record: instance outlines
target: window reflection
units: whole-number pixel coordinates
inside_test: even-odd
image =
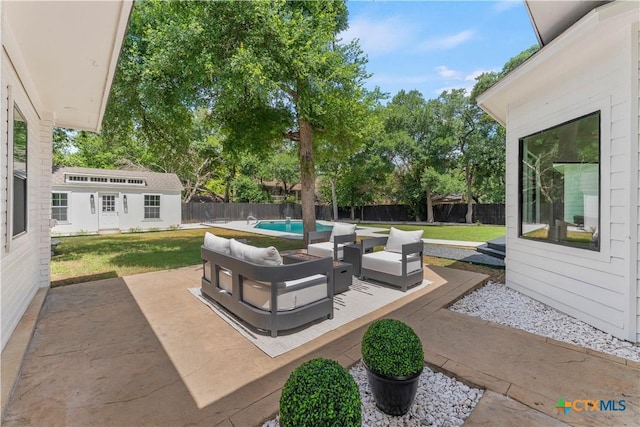
[[[520,223],[520,236],[527,238],[541,240],[572,246],[599,250],[599,201],[600,131],[600,112],[596,112],[583,117],[520,139],[520,186],[521,192]]]

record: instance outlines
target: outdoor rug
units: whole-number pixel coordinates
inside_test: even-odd
[[[405,292],[374,282],[360,280],[354,276],[350,290],[334,296],[334,318],[320,321],[289,331],[280,331],[278,337],[272,338],[268,332],[255,329],[238,318],[216,303],[205,298],[201,295],[200,288],[189,288],[189,292],[210,308],[217,315],[224,320],[248,340],[269,356],[274,357],[281,355],[346,324],[403,297],[425,288],[433,282],[426,280]]]

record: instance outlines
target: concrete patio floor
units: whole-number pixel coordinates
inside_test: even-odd
[[[256,426],[277,412],[281,388],[294,367],[314,357],[329,357],[348,367],[360,359],[360,340],[368,324],[379,317],[389,316],[409,323],[423,340],[426,362],[468,383],[490,389],[465,425],[635,425],[640,416],[640,365],[446,310],[445,306],[484,282],[486,275],[433,266],[425,269],[425,277],[435,283],[275,359],[266,355],[189,294],[186,289],[199,286],[201,267],[196,266],[50,289],[47,294],[17,382],[7,404],[4,390],[2,426],[147,426],[205,425]],[[567,401],[581,399],[627,400],[625,412],[559,413],[554,407],[560,396]],[[22,360],[16,355],[7,358],[7,348],[2,355],[4,389],[5,365]]]

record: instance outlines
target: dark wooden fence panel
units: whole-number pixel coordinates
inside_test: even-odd
[[[214,222],[219,221],[245,220],[250,216],[259,219],[283,219],[290,217],[299,220],[302,216],[301,206],[297,204],[269,204],[247,203],[190,203],[182,205],[182,223]],[[415,221],[406,205],[376,205],[370,206],[356,207],[353,219],[363,221],[398,222],[408,222]],[[501,204],[476,204],[474,207],[473,222],[479,222],[485,224],[505,225],[505,206]],[[446,204],[434,206],[434,218],[435,222],[461,223],[465,222],[466,204]],[[316,219],[332,221],[332,207],[325,205],[316,205]],[[340,220],[351,220],[351,210],[347,208],[339,208],[338,213]]]

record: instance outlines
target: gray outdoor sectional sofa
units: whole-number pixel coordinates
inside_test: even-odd
[[[296,328],[316,320],[333,318],[333,301],[334,289],[331,277],[332,261],[329,257],[289,264],[282,264],[282,258],[275,247],[259,248],[244,244],[233,239],[225,239],[206,232],[205,243],[201,249],[204,270],[201,285],[202,295],[215,301],[227,310],[253,327],[269,331],[274,338],[281,331]]]

